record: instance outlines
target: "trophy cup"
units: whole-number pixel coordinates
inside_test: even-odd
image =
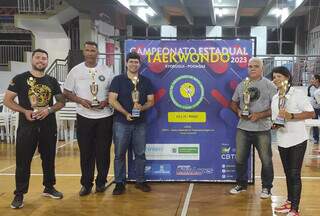
[[[132,98],[134,106],[133,105],[132,113],[131,113],[133,118],[134,117],[136,118],[140,117],[140,110],[136,108],[136,107],[139,102],[139,91],[137,89],[137,85],[139,81],[138,77],[133,77],[132,82],[134,85],[134,89],[131,93]]]
[[[247,117],[250,115],[249,111],[250,97],[249,86],[251,82],[249,78],[247,77],[244,82],[243,96],[243,100],[244,104],[243,108],[241,112],[241,116],[249,118]]]
[[[91,85],[90,86],[90,91],[92,95],[92,98],[91,107],[97,107],[101,104],[100,103],[97,99],[98,90],[98,86],[95,81],[96,70],[89,69],[89,73],[91,77],[92,81]]]
[[[287,80],[281,82],[281,85],[279,89],[279,99],[278,104],[279,110],[282,109],[284,109],[286,104],[286,100],[285,96],[290,86]],[[281,127],[285,127],[285,118],[278,115],[276,118],[276,119],[273,124],[276,126]]]
[[[39,101],[38,97],[38,93],[35,91],[36,81],[33,77],[30,77],[27,79],[27,83],[30,88],[29,87],[28,98],[30,103],[33,110],[33,112],[37,112],[39,110],[38,107],[38,101]],[[34,118],[34,116],[31,117]]]

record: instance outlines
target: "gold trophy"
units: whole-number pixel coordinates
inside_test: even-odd
[[[39,100],[38,96],[39,97],[38,93],[35,91],[36,81],[33,77],[30,77],[27,79],[27,83],[30,88],[29,89],[28,95],[29,101],[33,110],[33,112],[35,112],[39,111],[38,104]],[[34,118],[34,115],[32,115],[32,118]]]
[[[241,112],[241,116],[246,117],[248,117],[250,115],[249,111],[250,97],[249,86],[251,82],[251,80],[247,77],[244,82],[243,97],[243,101],[244,105],[242,110]]]
[[[90,91],[92,95],[92,98],[91,107],[97,107],[101,104],[100,103],[97,99],[98,90],[98,86],[95,81],[96,70],[90,69],[89,68],[89,73],[91,77],[92,81],[92,84],[90,86]]]
[[[284,109],[286,104],[286,98],[285,96],[290,86],[290,85],[287,80],[281,82],[281,85],[279,89],[279,99],[278,104],[279,110],[282,109]],[[285,118],[278,115],[276,118],[276,119],[273,124],[276,126],[281,127],[285,127]]]
[[[138,77],[133,77],[132,82],[134,85],[134,89],[131,93],[132,98],[134,106],[133,105],[132,113],[131,111],[132,117],[138,118],[139,116],[140,118],[140,110],[136,108],[138,103],[139,103],[139,91],[137,89],[137,85],[139,81]]]

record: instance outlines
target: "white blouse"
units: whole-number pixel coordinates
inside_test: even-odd
[[[305,127],[304,120],[290,120],[285,122],[285,127],[277,129],[277,134],[278,144],[280,147],[287,148],[294,146],[303,142],[309,138]],[[301,113],[305,111],[310,112],[314,111],[313,107],[304,92],[293,87],[291,87],[286,95],[286,101],[285,108],[287,112],[295,114]],[[278,103],[279,99],[279,94],[277,93],[273,98],[271,103],[272,117],[272,121],[274,121],[278,115],[279,111]]]

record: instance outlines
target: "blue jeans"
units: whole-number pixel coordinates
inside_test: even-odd
[[[115,147],[114,171],[115,175],[115,183],[125,183],[126,179],[126,153],[130,145],[134,152],[135,157],[135,161],[136,181],[139,182],[144,182],[145,178],[144,174],[146,157],[145,158],[146,138],[146,127],[145,123],[133,124],[126,124],[119,122],[115,122],[113,130],[113,136]]]
[[[239,129],[238,128],[236,136],[236,164],[237,180],[237,184],[247,188],[247,183],[248,177],[247,172],[248,160],[250,153],[251,145],[254,145],[258,152],[262,165],[261,175],[262,183],[262,187],[265,188],[271,189],[273,185],[272,184],[274,176],[273,165],[272,160],[271,139],[271,135],[270,130],[266,131],[247,131]]]

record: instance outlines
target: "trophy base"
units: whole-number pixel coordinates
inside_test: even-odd
[[[31,116],[32,119],[37,120],[37,117],[36,119],[35,113],[39,111],[39,109],[37,108],[33,108],[33,112]]]
[[[284,118],[282,118],[278,116],[274,122],[273,123],[274,126],[281,127],[285,127],[284,124],[285,126],[285,122]]]
[[[91,103],[91,107],[94,108],[99,107],[100,106],[100,102],[99,101],[95,101]]]
[[[285,127],[285,121],[283,120],[276,120],[273,124],[274,126],[279,127]]]
[[[280,127],[285,127],[285,125],[284,124],[274,123],[273,124],[273,125],[279,128]]]
[[[241,113],[241,117],[245,118],[249,118],[250,113],[248,112],[250,111],[242,111]]]
[[[132,110],[131,114],[133,118],[139,118],[140,116],[140,110],[136,109],[132,109]]]

